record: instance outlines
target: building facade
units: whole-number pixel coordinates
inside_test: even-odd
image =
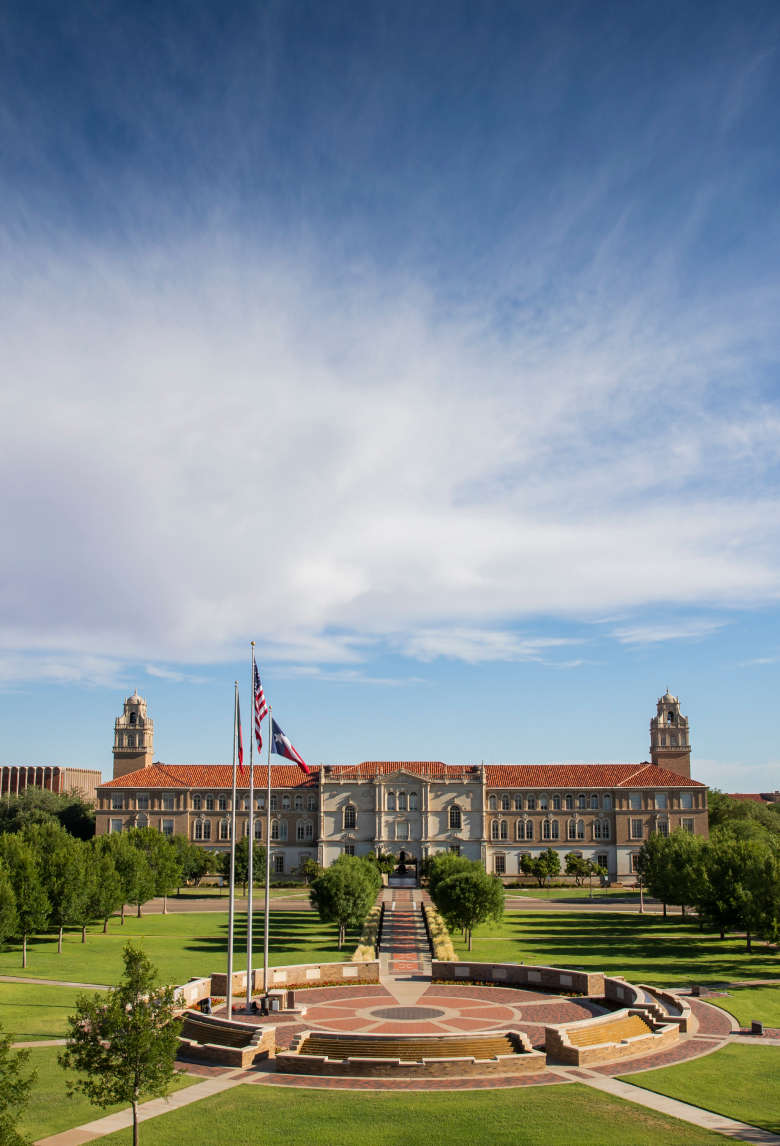
[[[537,855],[550,847],[560,851],[561,861],[571,851],[598,862],[615,878],[632,875],[641,844],[652,832],[667,834],[680,829],[707,836],[707,786],[685,775],[685,748],[690,773],[687,720],[679,715],[679,701],[668,694],[658,701],[658,714],[651,723],[651,735],[661,735],[656,723],[671,710],[678,730],[685,728],[686,745],[651,744],[651,755],[677,748],[676,769],[656,761],[616,765],[478,765],[458,768],[436,761],[377,761],[313,768],[308,776],[291,763],[271,765],[271,839],[266,841],[267,769],[254,768],[255,807],[253,811],[255,839],[269,845],[273,873],[292,874],[307,857],[327,866],[341,854],[365,855],[372,850],[420,859],[446,850],[481,860],[487,869],[507,878],[518,877],[522,854]],[[171,766],[151,761],[132,771],[125,770],[129,752],[151,756],[151,723],[146,716],[146,702],[136,695],[128,699],[115,728],[115,777],[98,788],[97,834],[150,825],[169,835],[184,834],[197,845],[214,850],[228,849],[234,822],[239,838],[248,832],[248,776],[239,779],[235,810],[232,806],[232,769],[228,766]],[[119,743],[117,737],[133,736],[141,715],[148,738],[142,745]]]

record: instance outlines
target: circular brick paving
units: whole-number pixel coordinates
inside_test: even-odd
[[[417,1021],[442,1018],[446,1011],[434,1008],[410,1006],[411,1007],[396,1006],[398,1007],[389,1007],[371,1011],[372,1017],[381,1019],[411,1021]]]

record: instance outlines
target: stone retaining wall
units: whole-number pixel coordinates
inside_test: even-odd
[[[366,980],[377,981],[379,977],[379,960],[373,960],[364,962],[344,962],[308,964],[269,968],[268,988],[281,987],[302,987],[342,981],[346,983],[362,982]],[[227,996],[227,973],[213,973],[210,978],[211,993],[218,996]],[[246,991],[247,983],[247,971],[234,972],[232,977],[233,991]],[[253,974],[253,993],[257,994],[262,990],[263,980],[263,969],[254,969]]]
[[[679,1041],[679,1029],[677,1025],[653,1023],[646,1011],[633,1008],[628,1009],[581,1022],[545,1026],[545,1049],[548,1054],[570,1065],[581,1066],[595,1065],[633,1056],[653,1053]],[[650,1032],[617,1042],[613,1041],[582,1046],[572,1045],[567,1036],[567,1031],[598,1028],[599,1024],[605,1026],[636,1013],[653,1028]]]
[[[492,982],[509,985],[521,984],[531,989],[535,987],[553,989],[559,992],[575,992],[590,996],[604,995],[604,977],[602,972],[588,972],[539,965],[521,964],[466,962],[453,962],[432,960],[432,979],[450,982]]]
[[[251,1043],[244,1047],[230,1047],[215,1043],[201,1043],[183,1038],[179,1038],[179,1049],[177,1057],[210,1064],[247,1068],[258,1061],[275,1057],[276,1039],[276,1027],[271,1027],[260,1028],[253,1034]],[[222,1021],[221,1025],[235,1027],[240,1024],[228,1024]],[[208,1021],[208,1017],[199,1016],[199,1021]],[[216,1028],[221,1022],[217,1018],[214,1023]],[[246,1026],[240,1025],[243,1030],[247,1030]]]

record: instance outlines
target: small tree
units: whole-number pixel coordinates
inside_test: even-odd
[[[381,876],[376,866],[364,858],[343,855],[313,880],[309,894],[312,907],[319,912],[320,919],[326,923],[338,923],[338,949],[342,949],[347,927],[361,926],[370,911],[382,886]]]
[[[103,919],[103,934],[107,933],[108,919],[125,903],[125,891],[122,879],[110,851],[92,848],[91,862],[93,873],[89,904],[90,918]]]
[[[130,1103],[133,1110],[133,1145],[138,1145],[138,1106],[143,1097],[166,1097],[176,1073],[175,1062],[182,1022],[175,1017],[175,987],[159,985],[159,974],[143,951],[128,943],[124,949],[125,974],[121,983],[106,994],[79,995],[75,1015],[68,1018],[69,1032],[66,1050],[58,1056],[61,1067],[82,1075],[69,1082],[68,1095],[82,1092],[95,1105],[103,1108],[120,1103]]]
[[[50,922],[58,927],[58,953],[62,952],[63,930],[65,926],[77,926],[85,920],[91,889],[88,868],[88,845],[64,834],[66,838],[52,854],[46,866],[45,885],[52,907]]]
[[[592,875],[596,868],[596,866],[593,862],[573,853],[570,853],[565,856],[565,871],[567,875],[574,877],[576,886],[581,886],[587,877]]]
[[[15,897],[8,866],[4,860],[0,859],[0,948],[4,947],[10,938],[19,933],[19,919],[16,907]]]
[[[48,922],[51,906],[42,883],[39,867],[33,850],[20,836],[13,834],[0,835],[0,855],[7,864],[11,885],[13,890],[18,918],[18,935],[22,937],[23,957],[23,968],[27,967],[27,937],[45,929]]]
[[[308,887],[310,881],[316,878],[322,870],[319,864],[309,856],[301,861],[296,870],[294,868],[294,873],[303,878],[304,886]]]
[[[154,878],[154,895],[164,897],[163,914],[167,914],[167,895],[181,883],[182,869],[177,857],[177,850],[174,844],[153,827],[133,828],[124,834],[127,841],[144,853]],[[138,904],[138,916],[141,917],[141,904]]]
[[[29,1146],[29,1139],[18,1132],[16,1125],[29,1100],[30,1094],[38,1073],[34,1070],[28,1077],[22,1077],[21,1070],[29,1060],[31,1052],[27,1049],[12,1053],[11,1048],[12,1036],[3,1034],[3,1027],[0,1023],[0,1145],[5,1146]]]
[[[123,893],[121,909],[121,923],[124,924],[124,915],[125,903],[137,906],[139,918],[141,914],[141,906],[155,895],[155,878],[144,853],[126,841],[123,835],[106,837],[115,841],[112,847],[112,857],[123,886]]]
[[[499,877],[486,873],[480,866],[480,870],[459,871],[451,875],[439,885],[437,905],[448,926],[457,925],[464,929],[468,942],[468,950],[472,951],[472,932],[475,925],[491,920],[497,923],[503,918],[505,902],[505,890]]]
[[[390,853],[383,853],[380,851],[370,851],[367,857],[369,861],[376,864],[380,872],[384,874],[389,874],[395,869],[397,861],[395,856]],[[429,857],[423,860],[423,869],[426,862]]]
[[[243,885],[245,894],[248,879],[249,840],[248,836],[244,836],[236,842],[235,855],[235,883]],[[252,854],[253,872],[253,883],[257,881],[264,884],[265,875],[266,849],[255,841]],[[229,854],[227,873],[229,877]]]
[[[211,870],[213,865],[213,855],[205,849],[190,842],[186,835],[178,834],[171,837],[170,841],[176,850],[177,860],[181,869],[181,878],[188,882],[192,880],[198,887],[203,876]]]
[[[560,874],[560,858],[558,852],[552,848],[548,849],[536,858],[527,853],[521,855],[520,865],[523,873],[533,875],[541,888],[548,877]]]

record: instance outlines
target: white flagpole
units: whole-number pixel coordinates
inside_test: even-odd
[[[236,812],[236,777],[238,726],[238,681],[235,685],[234,721],[231,818],[229,824],[231,846],[230,851],[229,894],[229,922],[226,1009],[227,1017],[232,1018],[232,990],[233,956],[235,870],[235,834]]]
[[[254,837],[253,814],[254,793],[253,778],[253,748],[255,729],[255,642],[252,640],[251,693],[250,745],[249,764],[249,806],[248,829],[248,886],[247,915],[247,981],[246,1012],[250,1014],[252,995],[252,952],[253,942],[252,923],[253,901],[253,851]]]
[[[272,717],[272,706],[268,706],[268,753],[266,807],[266,858],[265,891],[264,940],[264,960],[263,987],[264,997],[268,995],[269,928],[270,873],[271,811],[270,805],[271,793],[271,761],[272,731],[273,726]]]

